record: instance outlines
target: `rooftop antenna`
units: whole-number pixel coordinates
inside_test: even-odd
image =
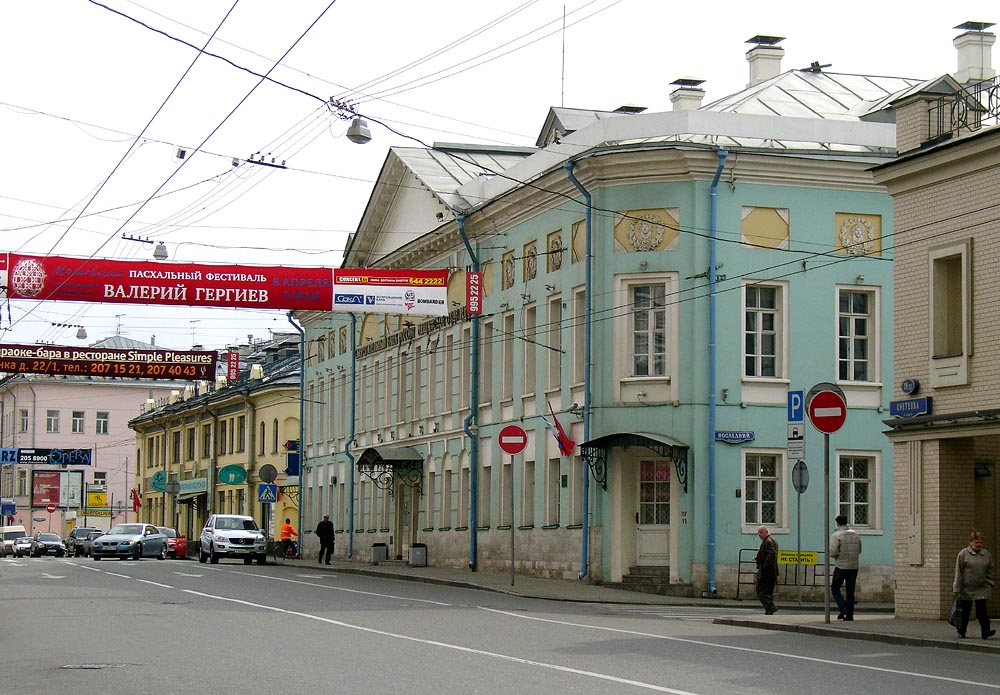
[[[126,314],[115,314],[116,322],[116,336],[121,336],[121,318]]]

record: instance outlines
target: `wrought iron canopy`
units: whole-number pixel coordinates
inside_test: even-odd
[[[639,433],[616,433],[602,436],[580,445],[582,459],[590,469],[596,482],[600,483],[603,489],[607,490],[607,472],[608,452],[611,448],[618,447],[626,450],[633,446],[643,446],[661,457],[673,460],[678,480],[683,486],[684,492],[688,491],[688,447],[665,435],[654,433],[637,432]]]
[[[363,451],[356,463],[357,470],[371,479],[376,486],[393,494],[393,480],[399,479],[408,487],[422,489],[423,455],[413,447],[371,447]]]

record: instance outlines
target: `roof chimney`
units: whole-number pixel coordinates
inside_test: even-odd
[[[670,94],[670,99],[673,105],[673,110],[677,111],[690,110],[696,110],[700,108],[705,94],[704,90],[699,87],[705,81],[695,78],[679,78],[670,84],[677,87]]]
[[[750,80],[746,86],[753,86],[777,76],[781,73],[780,63],[785,50],[777,45],[784,40],[784,37],[757,35],[745,42],[754,45],[746,54],[750,67]]]
[[[964,84],[990,79],[994,77],[997,73],[992,69],[991,48],[997,39],[994,33],[983,31],[994,25],[993,23],[972,21],[968,21],[955,27],[964,31],[953,40],[953,44],[958,50],[958,69],[954,76],[957,81]]]

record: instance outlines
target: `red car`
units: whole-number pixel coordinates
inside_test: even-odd
[[[167,536],[167,544],[168,542],[167,553],[168,557],[179,559],[185,559],[187,555],[187,542],[186,537],[175,529],[170,527],[156,527],[160,532]]]

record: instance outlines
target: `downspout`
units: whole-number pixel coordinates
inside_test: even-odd
[[[258,463],[256,451],[256,405],[250,398],[250,388],[249,385],[244,388],[244,407],[249,411],[247,440],[248,459],[246,503],[250,509],[244,509],[242,513],[247,514],[253,510],[253,484],[250,482],[252,474],[256,473]]]
[[[303,512],[305,492],[304,480],[306,471],[305,462],[304,415],[305,393],[305,336],[304,329],[293,320],[293,312],[287,312],[288,321],[300,335],[300,393],[299,416],[299,442],[298,451],[299,457],[298,496],[298,512],[297,525],[299,533],[297,544],[297,551],[298,557],[302,558],[303,524]]]
[[[710,231],[708,276],[709,282],[709,319],[710,325],[709,348],[709,415],[708,438],[709,462],[709,488],[708,492],[709,510],[708,583],[710,596],[717,596],[716,579],[716,453],[714,433],[716,428],[717,406],[716,396],[717,386],[717,310],[716,302],[717,264],[717,195],[718,185],[728,153],[724,148],[716,152],[718,159],[718,166],[710,188]]]
[[[474,423],[478,420],[480,361],[480,315],[471,315],[471,359],[470,410],[463,422],[463,429],[470,441],[469,455],[470,467],[469,532],[469,566],[471,571],[477,571],[478,541],[477,537],[478,517],[478,488],[479,454],[478,425]],[[472,272],[480,272],[480,265],[478,255],[472,246],[465,230],[465,215],[459,212],[456,216],[458,230],[470,256]]]
[[[585,316],[584,351],[584,397],[583,411],[584,443],[590,440],[592,338],[592,196],[573,174],[573,161],[566,161],[564,165],[569,179],[584,197],[585,205],[585,286],[584,297],[585,301],[584,312]],[[582,527],[581,570],[577,578],[583,579],[589,574],[589,520],[590,514],[589,491],[589,471],[585,461],[582,470],[583,478],[582,500],[583,508]]]
[[[356,438],[356,409],[357,365],[356,357],[357,337],[357,316],[350,312],[351,322],[351,381],[350,411],[351,417],[350,434],[345,444],[344,453],[348,460],[349,490],[348,541],[347,559],[351,559],[353,555],[355,500],[354,488],[355,468],[355,458],[351,450],[353,444]]]

